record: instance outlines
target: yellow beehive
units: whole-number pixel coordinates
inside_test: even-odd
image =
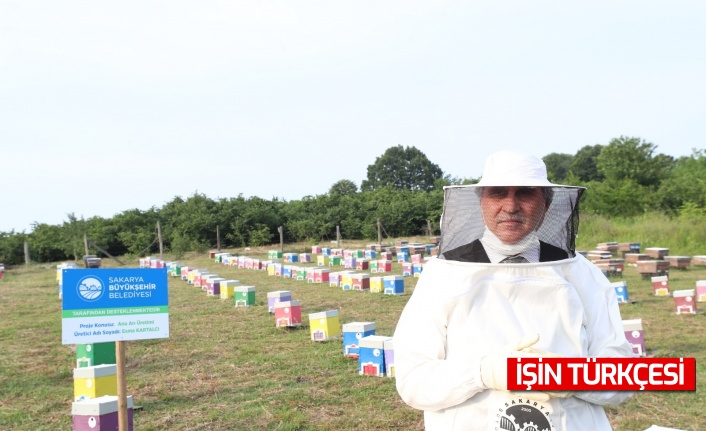
[[[73,373],[74,381],[74,400],[100,397],[106,395],[117,395],[117,385],[116,364],[104,364],[90,367],[75,368]]]
[[[329,310],[327,311],[309,314],[309,321],[311,336],[312,341],[324,341],[337,338],[340,338],[341,334],[338,312],[337,310]]]

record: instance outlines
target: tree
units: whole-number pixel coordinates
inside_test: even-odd
[[[561,153],[551,153],[543,157],[543,160],[546,166],[549,180],[555,182],[562,182],[567,176],[574,158],[573,155]]]
[[[337,182],[332,185],[329,191],[329,195],[349,195],[354,194],[358,192],[358,188],[356,184],[350,180],[345,179]]]
[[[667,175],[673,161],[670,156],[660,155],[652,157],[657,146],[635,137],[630,138],[622,136],[611,141],[608,146],[604,147],[597,158],[597,168],[604,175],[606,179],[620,181],[629,179],[640,185],[647,186],[657,186]]]
[[[698,150],[694,149],[692,155],[688,157],[682,157],[676,160],[672,169],[660,185],[658,195],[661,200],[663,208],[673,212],[688,204],[698,208],[706,208],[706,152],[703,150]]]
[[[421,151],[414,147],[403,147],[399,145],[387,149],[383,155],[376,158],[375,163],[367,167],[367,179],[362,181],[361,190],[365,191],[374,190],[381,187],[391,187],[398,190],[417,190],[428,191],[433,189],[435,181],[443,177],[443,172],[439,166],[431,162]]]
[[[592,145],[588,145],[581,148],[575,155],[572,161],[569,171],[581,181],[585,182],[594,181],[601,181],[605,177],[598,171],[597,164],[597,158],[603,148],[600,144]]]

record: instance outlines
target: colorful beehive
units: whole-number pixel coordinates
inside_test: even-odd
[[[179,277],[181,274],[182,265],[179,263],[174,262],[172,263],[171,263],[168,269],[169,274],[173,277]]]
[[[296,274],[296,269],[293,270],[292,266],[288,265],[283,265],[281,274],[282,278],[291,278],[293,277],[293,273]]]
[[[235,287],[240,284],[239,280],[225,280],[220,282],[220,300],[226,300],[234,297]]]
[[[234,297],[235,307],[249,307],[255,304],[255,286],[236,286],[234,290]]]
[[[353,289],[353,275],[356,274],[352,271],[345,271],[341,273],[340,286],[343,290],[349,290]]]
[[[390,260],[384,260],[380,259],[382,260],[378,260],[377,271],[379,273],[391,272],[392,268],[392,261]]]
[[[329,281],[330,269],[326,268],[314,268],[313,272],[314,276],[314,283],[328,283]]]
[[[692,257],[692,262],[695,265],[702,266],[706,266],[706,255],[697,255]]]
[[[219,278],[221,278],[216,274],[209,274],[204,277],[202,277],[201,286],[203,291],[208,291],[209,284],[212,284],[212,280]]]
[[[355,274],[351,274],[352,282],[352,290],[370,290],[370,275],[365,273],[357,273]]]
[[[431,256],[438,256],[439,250],[438,246],[432,246],[428,251],[428,255]]]
[[[302,321],[301,314],[301,308],[300,301],[296,300],[292,300],[288,301],[283,301],[276,303],[274,311],[276,327],[292,327],[301,326]]]
[[[316,246],[312,246],[311,253],[314,254],[321,254],[322,252],[322,247],[317,245]]]
[[[383,277],[381,276],[378,276],[374,277],[370,277],[370,292],[373,293],[382,293],[384,289]]]
[[[150,262],[150,268],[164,268],[165,266],[165,261],[164,261],[161,259],[151,259]]]
[[[237,265],[238,269],[246,269],[248,257],[246,256],[239,256],[238,258]]]
[[[300,253],[299,256],[299,261],[302,263],[309,263],[312,261],[311,254],[309,253]]]
[[[288,290],[281,290],[279,291],[273,291],[267,293],[268,307],[268,313],[275,313],[275,306],[280,302],[291,301],[292,297],[292,292]]]
[[[207,295],[212,296],[220,296],[221,288],[221,283],[226,281],[226,279],[221,277],[217,277],[215,278],[209,278],[207,282]]]
[[[342,256],[329,256],[328,259],[328,265],[332,267],[334,266],[338,266],[342,265]]]
[[[382,377],[385,376],[385,369],[386,371],[384,352],[384,342],[392,339],[392,337],[373,335],[360,338],[359,349],[359,359],[358,371],[360,375],[370,375]]]
[[[205,288],[205,281],[206,277],[210,274],[210,272],[206,270],[199,270],[195,275],[193,281],[193,285],[196,287],[200,287],[204,286]]]
[[[356,270],[368,270],[369,268],[369,261],[364,258],[360,258],[356,260],[355,267]]]
[[[82,344],[76,345],[76,368],[90,367],[92,366],[108,364],[116,364],[116,353],[115,342],[102,342],[104,343]]]
[[[423,255],[421,254],[415,254],[411,255],[410,261],[413,263],[421,263],[423,260]]]
[[[252,270],[253,268],[253,259],[249,257],[246,257],[244,260],[244,268]]]
[[[355,269],[356,267],[356,259],[355,257],[351,255],[352,256],[345,256],[344,259],[344,268],[349,269]]]
[[[404,283],[403,276],[397,275],[383,277],[384,294],[397,295],[404,295]]]
[[[412,264],[411,262],[405,262],[403,263],[402,264],[402,275],[406,277],[408,276],[412,276],[413,269]]]
[[[332,248],[330,251],[330,255],[333,256],[341,256],[343,257],[352,255],[350,250],[346,250],[339,248]]]
[[[342,330],[343,344],[343,355],[352,358],[359,358],[359,349],[360,339],[371,335],[375,335],[375,322],[350,322],[352,323],[343,324]]]
[[[414,277],[420,277],[423,270],[424,263],[413,263],[412,266],[412,272]]]
[[[187,266],[183,266],[180,268],[180,272],[179,276],[181,280],[185,281],[187,280],[189,271],[191,271],[192,268],[191,268]]]
[[[106,395],[117,395],[117,369],[115,364],[104,364],[88,367],[75,368],[73,371],[74,385],[74,401],[89,398],[95,398]]]
[[[223,258],[231,255],[230,253],[222,252],[218,253],[216,253],[214,257],[214,262],[217,263],[223,263]]]
[[[386,376],[391,378],[395,378],[395,368],[393,339],[387,340],[383,343],[385,365],[386,369]]]
[[[283,255],[282,251],[276,250],[269,250],[268,253],[268,259],[280,259],[284,256]]]
[[[392,261],[393,260],[393,256],[392,252],[386,251],[385,252],[381,252],[380,255],[379,259],[382,260]]]
[[[316,274],[315,273],[314,268],[307,268],[306,277],[306,278],[307,283],[314,283],[315,281]]]
[[[642,357],[646,356],[646,348],[643,328],[641,319],[622,320],[625,336],[632,348],[633,352],[636,357]]]
[[[359,249],[357,249],[352,251],[352,256],[356,258],[357,259],[361,258],[365,258],[365,250]]]
[[[283,264],[279,263],[273,263],[274,276],[279,277],[281,277],[283,268]]]
[[[299,255],[296,253],[284,253],[283,255],[283,259],[285,262],[292,263],[297,263],[299,260]]]
[[[627,285],[626,281],[620,281],[611,283],[615,291],[617,299],[619,303],[625,303],[629,301],[629,297],[628,292]]]
[[[322,255],[324,254],[320,255],[317,255],[317,265],[320,266],[327,266],[329,261],[329,259],[328,255]]]
[[[410,261],[410,256],[408,252],[397,252],[396,257],[397,262],[400,263],[405,263]]]
[[[296,280],[301,281],[306,280],[307,268],[305,267],[296,267],[296,271],[292,271],[292,278]]]
[[[321,254],[326,256],[330,256],[331,254],[331,248],[327,248],[325,247],[321,249]]]
[[[697,310],[696,309],[696,297],[694,289],[689,289],[687,290],[675,290],[672,295],[674,297],[675,303],[676,314],[695,314]]]
[[[252,261],[252,269],[255,270],[261,270],[262,268],[262,261],[259,259],[253,258]]]
[[[697,303],[698,302],[706,302],[706,280],[697,280],[696,283],[696,289],[695,287]]]
[[[669,285],[667,276],[655,276],[651,277],[652,287],[653,287],[654,295],[659,296],[669,296]]]
[[[377,251],[373,250],[367,249],[369,250],[365,250],[365,252],[364,257],[367,259],[373,261],[371,260],[376,259],[377,255]]]
[[[339,320],[339,315],[337,310],[330,310],[326,311],[309,314],[309,322],[311,338],[314,341],[325,341],[340,338],[341,336],[341,330]]]
[[[669,248],[654,247],[650,247],[645,249],[645,253],[651,258],[657,260],[664,260],[664,259],[669,253]]]
[[[670,269],[688,269],[691,264],[691,256],[665,256],[664,260],[668,261],[670,265]]]
[[[117,396],[102,396],[97,398],[80,400],[72,402],[72,431],[115,431],[119,430],[118,406],[119,402]],[[127,412],[127,421],[128,431],[133,431],[133,396],[126,396]]]

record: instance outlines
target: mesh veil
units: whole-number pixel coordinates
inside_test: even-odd
[[[443,258],[443,253],[481,238],[485,229],[481,210],[479,194],[479,187],[471,185],[469,186],[448,186],[444,188],[444,206],[441,221],[441,235],[439,243],[439,256]],[[540,241],[546,242],[567,252],[570,257],[575,256],[575,239],[578,232],[579,220],[579,202],[584,189],[580,187],[550,187],[553,192],[553,197],[542,224],[537,232]]]

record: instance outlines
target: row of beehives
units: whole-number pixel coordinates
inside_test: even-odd
[[[653,275],[667,275],[670,269],[687,269],[692,265],[706,265],[706,255],[692,256],[669,256],[669,248],[657,247],[646,248],[644,253],[640,253],[640,243],[625,243],[609,242],[598,244],[595,251],[581,252],[608,276],[617,276],[621,274],[626,264],[634,266],[645,279]],[[618,253],[622,253],[622,258],[617,258]]]
[[[653,291],[655,296],[673,296],[676,314],[697,314],[697,302],[706,302],[706,280],[698,280],[694,289],[677,290],[670,292],[669,285],[669,280],[667,276],[653,276],[651,278]],[[641,319],[631,319],[629,320],[623,320],[623,324],[626,337],[631,344],[634,352],[637,356],[646,356],[645,339]],[[612,282],[619,303],[624,304],[634,302],[630,298],[626,281]]]
[[[394,356],[391,337],[375,335],[375,322],[351,322],[340,326],[337,310],[329,310],[321,312],[308,314],[312,341],[325,341],[343,338],[343,355],[358,359],[358,370],[360,374],[394,377]],[[223,300],[235,297],[235,307],[249,307],[255,305],[255,286],[239,286],[238,280],[225,280],[206,270],[193,269],[172,261],[168,266],[170,274],[205,290],[209,296],[219,296]],[[274,315],[276,327],[298,327],[303,324],[300,301],[292,298],[292,293],[289,289],[267,292],[268,312]],[[392,291],[403,290],[403,281],[400,276],[391,276],[399,280],[398,287]]]

